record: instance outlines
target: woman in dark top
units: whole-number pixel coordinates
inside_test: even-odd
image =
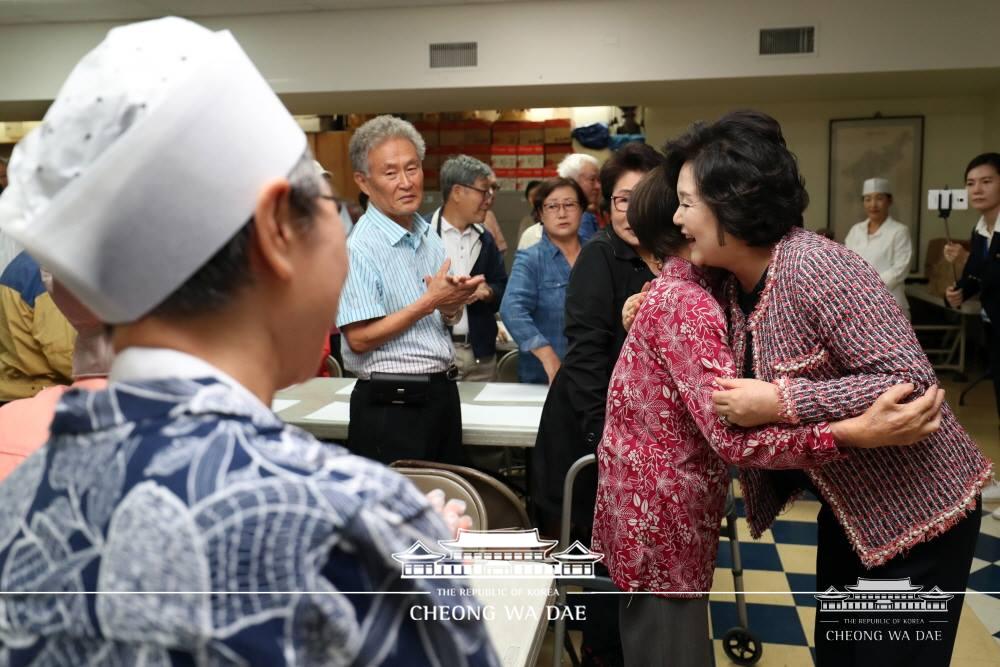
[[[601,168],[602,191],[610,203],[611,224],[596,234],[583,248],[573,268],[567,289],[565,331],[568,342],[567,353],[548,393],[532,455],[532,494],[542,525],[552,528],[561,514],[564,481],[569,468],[576,459],[595,452],[603,430],[608,383],[626,335],[620,319],[625,300],[654,278],[659,269],[651,254],[640,246],[625,217],[631,190],[644,174],[660,164],[663,156],[645,144],[629,144],[613,155]],[[583,649],[588,660],[601,656],[612,665],[620,655],[617,627],[617,602],[608,598],[608,615],[599,612],[600,601],[588,606],[588,625],[584,628]],[[590,467],[577,480],[573,511],[576,536],[589,545],[596,491],[596,467]]]

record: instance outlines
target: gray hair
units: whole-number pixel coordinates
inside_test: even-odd
[[[369,175],[368,157],[370,152],[379,145],[387,140],[394,138],[402,138],[410,141],[416,149],[419,159],[423,161],[426,151],[425,142],[413,125],[407,121],[390,115],[380,115],[366,122],[354,132],[349,144],[349,153],[353,171]]]
[[[443,202],[447,202],[454,185],[471,185],[479,178],[489,179],[493,174],[492,169],[482,161],[463,154],[447,160],[442,166],[440,172],[440,182]]]
[[[559,177],[563,178],[567,178],[575,180],[586,165],[592,165],[599,168],[599,163],[597,159],[591,155],[582,153],[574,153],[565,157],[558,165],[557,170]]]

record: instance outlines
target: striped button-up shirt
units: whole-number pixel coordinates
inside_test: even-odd
[[[349,274],[341,296],[337,324],[341,328],[352,323],[384,317],[402,309],[417,300],[427,290],[423,278],[438,271],[446,256],[444,246],[436,234],[430,233],[430,225],[418,215],[414,215],[410,232],[370,205],[348,239]],[[345,367],[362,379],[369,379],[371,372],[384,372],[418,374],[446,371],[453,359],[453,347],[441,314],[436,310],[399,335],[373,350],[360,354],[351,351],[345,340],[342,350]]]

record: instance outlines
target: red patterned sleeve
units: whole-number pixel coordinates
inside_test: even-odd
[[[834,246],[819,252],[803,253],[790,262],[788,280],[795,281],[796,306],[805,314],[803,320],[813,327],[839,377],[828,381],[791,377],[785,383],[785,396],[799,422],[835,421],[860,415],[887,389],[901,383],[914,383],[917,395],[938,382],[910,324],[873,268],[855,253]]]
[[[683,422],[681,427],[692,428],[691,438],[701,434],[724,461],[737,466],[776,469],[814,467],[840,458],[841,454],[826,423],[793,426],[780,424],[750,429],[728,426],[716,415],[711,394],[718,389],[715,379],[734,377],[735,369],[731,352],[726,341],[726,325],[722,309],[711,295],[692,283],[679,281],[664,291],[663,298],[664,307],[656,325],[657,349],[674,382],[675,389],[664,385],[663,392],[678,391],[679,397],[693,420]]]

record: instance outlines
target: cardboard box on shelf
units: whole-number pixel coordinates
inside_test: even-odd
[[[456,146],[464,143],[465,131],[463,125],[464,121],[441,121],[439,127],[439,145],[444,146]]]
[[[530,122],[526,121],[521,123],[519,134],[519,144],[524,145],[539,145],[544,144],[544,122]]]
[[[498,121],[493,124],[492,133],[492,143],[495,145],[516,145],[519,143],[520,121]]]
[[[573,149],[572,144],[546,144],[544,148],[544,166],[555,168],[567,156],[573,153]]]
[[[461,152],[464,154],[481,161],[488,165],[491,165],[491,145],[487,144],[478,144],[474,145],[465,145],[461,147]]]
[[[435,170],[439,168],[441,163],[441,159],[438,146],[428,146],[422,164],[425,171],[429,169]]]
[[[464,138],[463,143],[467,145],[489,145],[491,142],[491,128],[492,124],[488,121],[480,119],[472,119],[463,121]]]
[[[567,118],[557,118],[544,121],[544,144],[567,144],[571,142],[572,121]]]
[[[502,190],[515,190],[516,188],[518,175],[518,170],[514,169],[494,169],[498,184]]]
[[[413,122],[414,127],[418,130],[423,138],[427,147],[430,148],[440,145],[440,122],[435,120],[419,120]]]
[[[544,165],[544,147],[539,143],[534,145],[519,145],[517,152],[517,165],[519,169],[541,169]]]
[[[494,144],[491,148],[491,166],[495,169],[515,169],[517,166],[517,146],[513,145]]]
[[[523,191],[526,187],[528,183],[534,180],[541,180],[545,177],[543,168],[520,168],[516,170],[516,189],[519,191]]]

